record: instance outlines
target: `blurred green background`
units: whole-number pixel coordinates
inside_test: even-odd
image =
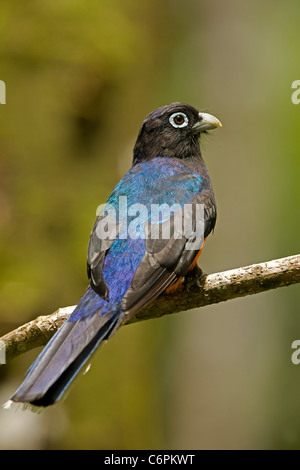
[[[142,120],[153,109],[173,101],[184,101],[221,119],[223,128],[203,138],[201,148],[213,181],[218,205],[218,219],[215,232],[207,243],[199,265],[208,273],[295,254],[299,251],[299,197],[300,107],[291,103],[291,83],[299,78],[299,36],[300,0],[233,1],[153,0],[91,0],[29,1],[2,0],[0,7],[0,80],[5,81],[7,105],[0,105],[0,335],[42,314],[49,314],[59,307],[76,304],[86,287],[86,249],[97,206],[105,201],[113,187],[130,167],[134,142]],[[291,341],[300,338],[299,309],[299,287],[294,286],[123,328],[94,358],[90,372],[78,380],[65,401],[60,405],[40,414],[24,411],[0,411],[0,449],[179,449],[300,448],[300,367],[291,363]],[[8,400],[23,378],[25,371],[37,354],[35,350],[16,359],[0,369],[0,402]]]

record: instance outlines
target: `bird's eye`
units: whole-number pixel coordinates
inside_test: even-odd
[[[188,120],[187,116],[183,113],[181,112],[177,112],[175,113],[174,113],[170,116],[169,121],[173,127],[178,128],[182,128],[187,126],[189,121]]]

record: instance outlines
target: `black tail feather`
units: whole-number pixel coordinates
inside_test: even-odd
[[[102,341],[109,338],[120,325],[122,318],[118,312],[110,312],[103,317],[97,313],[85,319],[74,322],[67,321],[61,328],[52,340],[46,346],[29,371],[24,381],[11,400],[15,402],[29,403],[33,405],[45,407],[55,403],[60,399],[72,381]]]

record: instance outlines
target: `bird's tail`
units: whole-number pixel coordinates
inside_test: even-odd
[[[70,317],[55,334],[29,369],[25,379],[12,398],[13,402],[29,403],[36,406],[46,407],[57,402],[62,396],[72,381],[102,341],[109,338],[121,324],[123,319],[123,314],[120,309],[112,309],[102,313],[104,301],[89,287],[87,291]]]

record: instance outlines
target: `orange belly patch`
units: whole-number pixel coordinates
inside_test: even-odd
[[[182,275],[178,280],[166,289],[165,292],[167,294],[171,294],[178,290],[182,283],[184,279],[184,278]]]

